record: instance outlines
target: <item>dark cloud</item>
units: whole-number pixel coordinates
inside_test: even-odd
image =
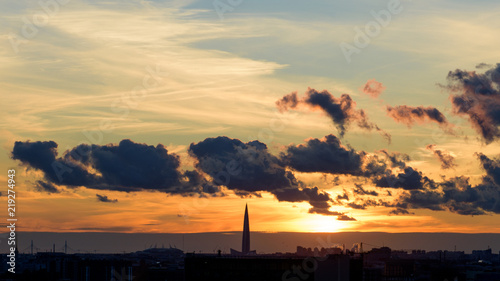
[[[388,152],[387,150],[383,149],[379,151],[377,152],[379,152],[387,157],[387,158],[390,162],[392,168],[397,168],[404,169],[406,166],[406,162],[410,161],[410,159],[409,155],[403,153],[395,152]]]
[[[46,182],[38,180],[34,186],[37,191],[51,193],[60,193],[60,190],[53,184],[49,182]]]
[[[22,161],[23,163],[27,163],[33,168],[41,170],[50,170],[46,167],[49,167],[56,160],[57,152],[57,144],[53,141],[43,142],[39,141],[35,142],[22,142],[16,141],[12,153],[13,159],[17,159]]]
[[[438,191],[431,191],[427,190],[423,191],[413,191],[409,194],[403,197],[404,202],[408,204],[408,208],[418,209],[419,208],[424,208],[436,211],[442,211],[448,209],[449,211],[463,215],[481,215],[486,214],[487,211],[498,213],[499,209],[496,210],[490,207],[489,199],[483,197],[483,192],[490,193],[496,187],[480,185],[475,187],[468,186],[463,189],[457,188],[452,181],[442,184],[446,186],[444,187],[442,192]],[[495,198],[491,198],[496,202],[498,201],[498,193]]]
[[[128,189],[148,189],[173,190],[180,185],[181,175],[178,169],[180,165],[179,158],[176,154],[168,154],[167,148],[160,144],[155,147],[136,143],[129,140],[123,140],[117,145],[108,145],[104,146],[92,145],[81,145],[66,154],[67,158],[80,162],[86,166],[91,166],[100,172],[104,181],[108,185]],[[74,157],[73,151],[90,151],[83,157]]]
[[[306,144],[302,144],[295,146],[292,145],[287,147],[286,152],[282,153],[281,157],[286,165],[297,171],[304,172],[318,172],[334,174],[339,174],[362,175],[362,161],[364,154],[360,154],[350,148],[343,146],[338,138],[333,135],[329,135],[321,139],[311,139],[307,140]]]
[[[98,180],[97,176],[91,174],[83,167],[74,162],[58,157],[57,148],[58,144],[53,141],[39,141],[35,142],[25,141],[27,142],[16,141],[12,153],[12,158],[16,160],[20,160],[22,164],[26,165],[27,167],[42,171],[47,181],[58,185],[79,186],[90,186],[95,184]]]
[[[478,69],[491,68],[493,67],[493,65],[484,63],[480,63],[476,65],[477,70]]]
[[[372,206],[371,205],[369,201],[370,200],[366,200],[361,203],[351,202],[346,204],[346,206],[351,207],[349,208],[360,210],[365,210],[368,206]]]
[[[376,154],[370,155],[366,154],[363,160],[363,168],[362,166],[363,171],[362,176],[368,178],[372,178],[383,175],[388,175],[392,174],[391,168],[392,164],[388,162],[387,158],[380,154]]]
[[[484,182],[491,182],[496,185],[500,187],[500,161],[497,157],[497,159],[491,159],[485,155],[481,153],[477,153],[476,155],[478,158],[481,164],[482,168],[486,171],[486,175],[483,179]]]
[[[435,148],[435,145],[428,145],[426,148],[431,151],[432,151],[434,155],[438,158],[441,163],[441,168],[444,169],[448,169],[452,168],[456,166],[455,161],[454,163],[455,158],[448,152],[441,150]]]
[[[443,205],[443,195],[439,191],[427,190],[413,190],[408,193],[402,196],[399,200],[403,200],[407,204],[407,208],[411,208],[415,209],[422,208],[428,209],[436,211],[440,211],[445,209]]]
[[[380,176],[374,177],[373,181],[375,185],[379,187],[392,188],[401,188],[407,190],[412,190],[428,188],[435,188],[435,184],[432,180],[425,176],[420,172],[411,167],[406,167],[403,172],[396,175],[392,173]]]
[[[80,145],[67,151],[59,158],[57,151],[57,144],[53,142],[16,142],[11,155],[29,168],[42,171],[45,179],[36,182],[35,189],[52,193],[59,192],[59,186],[74,187],[84,187],[100,190],[136,191],[151,190],[184,195],[204,194],[221,195],[221,188],[226,188],[243,197],[254,196],[259,198],[264,191],[273,194],[280,202],[308,202],[311,206],[310,213],[334,216],[341,220],[353,220],[344,213],[331,210],[335,204],[357,209],[379,206],[395,208],[392,214],[403,214],[405,210],[424,208],[434,210],[445,210],[464,215],[477,215],[500,212],[499,202],[500,160],[481,154],[476,154],[486,174],[480,184],[472,187],[466,178],[460,177],[436,183],[408,165],[409,157],[404,154],[382,150],[372,154],[343,146],[337,137],[329,135],[322,139],[310,139],[301,145],[290,145],[278,156],[272,155],[265,144],[257,141],[244,142],[226,137],[209,138],[190,145],[188,152],[196,161],[196,170],[180,172],[179,156],[169,153],[163,145],[151,146],[135,143],[129,140],[123,140],[118,144],[100,145]],[[393,203],[373,198],[382,196],[376,191],[365,189],[360,183],[351,191],[332,198],[330,194],[315,187],[307,187],[295,178],[293,170],[301,172],[316,172],[357,176],[382,188],[399,188],[398,197],[393,197]],[[99,201],[113,201],[105,196],[96,194]]]
[[[378,98],[380,95],[386,88],[383,84],[373,79],[367,81],[363,88],[363,92],[373,98]]]
[[[356,219],[352,217],[350,217],[347,215],[340,215],[342,216],[338,216],[337,219],[337,220],[342,221],[356,221]]]
[[[363,195],[378,196],[379,194],[375,191],[369,191],[364,189],[362,185],[359,184],[355,184],[355,189],[353,190],[354,194],[359,195]]]
[[[322,111],[329,116],[334,124],[337,128],[341,137],[343,137],[348,128],[354,123],[356,123],[358,127],[368,130],[374,130],[379,131],[390,143],[390,135],[368,120],[365,111],[361,109],[356,109],[356,104],[348,94],[342,94],[339,98],[335,97],[326,90],[319,92],[309,87],[304,98],[299,98],[295,92],[285,96],[276,102],[277,107],[281,112],[298,108],[299,105],[303,105],[311,109],[317,109]]]
[[[408,205],[405,208],[414,208],[412,209],[424,208],[432,210],[446,210],[463,215],[482,215],[490,213],[500,214],[500,188],[499,184],[500,172],[500,161],[497,159],[492,159],[482,154],[477,155],[486,173],[481,183],[475,186],[470,185],[468,177],[458,177],[447,180],[439,184],[440,189],[432,190],[413,190],[399,198],[399,201]]]
[[[296,91],[289,94],[284,96],[280,99],[281,100],[276,101],[276,105],[280,112],[284,112],[290,110],[290,109],[294,109],[298,106],[299,102],[299,99]]]
[[[402,205],[398,202],[393,203],[386,201],[382,199],[373,199],[373,197],[369,198],[364,197],[360,194],[356,194],[356,192],[353,194],[356,196],[353,201],[344,203],[344,206],[349,207],[354,209],[363,210],[367,209],[369,207],[375,207],[379,206],[386,207],[396,207],[403,208],[401,207],[407,208],[407,205]],[[371,195],[374,196],[376,195]]]
[[[229,189],[250,192],[269,191],[286,188],[297,187],[298,183],[293,174],[285,169],[280,159],[268,152],[266,144],[256,141],[245,143],[239,140],[222,136],[215,138],[208,138],[198,143],[191,144],[189,148],[189,154],[193,157],[197,159],[196,167],[213,178],[213,184],[225,186]]]
[[[109,199],[108,196],[97,194],[96,193],[97,201],[107,203],[116,203],[119,201],[116,199]]]
[[[292,172],[286,170],[286,162],[269,153],[265,144],[255,141],[245,143],[239,140],[223,136],[215,138],[208,138],[198,143],[190,145],[189,154],[198,160],[196,167],[203,172],[211,176],[213,180],[212,184],[227,187],[240,197],[259,196],[259,192],[268,192],[274,195],[279,201],[292,202],[308,202],[311,206],[310,213],[338,216],[343,214],[330,211],[332,199],[328,193],[321,191],[316,187],[312,188],[304,187],[297,180]]]
[[[102,146],[82,144],[65,152],[63,156],[59,158],[56,150],[57,145],[54,141],[44,142],[16,142],[12,152],[12,158],[20,161],[29,168],[33,168],[44,172],[45,185],[38,184],[46,190],[51,188],[48,184],[72,187],[84,187],[92,189],[124,191],[128,192],[144,190],[152,190],[170,193],[198,193],[203,192],[202,182],[199,178],[195,181],[193,173],[182,174],[179,170],[180,165],[178,156],[174,154],[169,154],[167,150],[163,145],[151,146],[135,143],[130,140],[122,140],[118,145],[112,144]]]
[[[320,191],[317,187],[311,188],[304,187],[300,189],[295,188],[287,189],[276,190],[272,192],[276,197],[278,201],[295,202],[302,202],[306,201],[312,206],[309,211],[309,213],[315,213],[325,215],[339,216],[343,215],[343,213],[331,211],[329,209],[331,205],[332,199],[329,194],[323,191]]]
[[[340,200],[345,200],[349,201],[349,196],[345,190],[344,191],[342,195],[337,195],[337,199],[336,197],[337,202],[342,201]]]
[[[408,215],[411,213],[408,210],[399,208],[397,209],[392,210],[388,213],[390,214],[395,215]]]
[[[54,141],[44,142],[16,142],[12,152],[12,158],[18,160],[29,168],[42,171],[45,181],[37,181],[35,188],[40,191],[54,193],[59,191],[58,186],[66,186],[71,188],[82,187],[99,190],[108,190],[132,192],[145,190],[160,191],[171,194],[191,195],[198,194],[224,195],[221,191],[222,186],[234,191],[239,196],[252,196],[261,197],[260,192],[269,192],[277,197],[279,201],[308,202],[311,206],[310,213],[339,216],[344,214],[329,210],[332,201],[329,194],[316,188],[303,187],[286,167],[281,159],[269,153],[265,144],[255,141],[244,143],[239,140],[226,137],[218,137],[191,144],[189,152],[197,161],[196,170],[181,172],[179,158],[176,154],[169,154],[166,148],[159,143],[156,147],[124,140],[117,144],[101,145],[89,145],[83,144],[67,151],[59,158],[57,151],[57,145]],[[102,202],[117,202],[104,195],[96,194],[97,199]],[[211,176],[209,182],[204,174]]]
[[[329,135],[322,139],[308,139],[305,144],[287,146],[285,153],[281,153],[281,157],[283,164],[299,172],[316,172],[334,174],[340,174],[364,177],[370,179],[377,187],[394,188],[400,188],[408,190],[417,189],[422,189],[426,187],[434,188],[435,184],[432,180],[413,168],[406,165],[406,161],[410,160],[409,156],[405,154],[394,152],[389,152],[385,150],[378,151],[378,154],[369,155],[366,151],[356,151],[353,149],[342,145],[339,139],[333,135]],[[394,174],[393,169],[396,168],[402,170],[400,173]]]
[[[452,126],[445,117],[439,110],[434,107],[426,107],[420,106],[416,107],[404,105],[401,105],[393,107],[391,106],[386,106],[387,114],[396,121],[404,124],[410,127],[417,123],[422,124],[428,122],[434,122],[438,124],[446,131],[450,133],[452,132],[451,128]]]
[[[360,176],[369,178],[384,175],[392,175],[390,168],[398,167],[402,169],[406,167],[405,161],[409,161],[408,155],[395,152],[393,153],[384,150],[380,151],[376,154],[370,155],[364,151],[357,151],[349,147],[342,145],[341,141],[334,135],[329,135],[321,139],[314,138],[306,140],[306,144],[292,145],[288,146],[285,151],[280,154],[283,164],[299,172],[314,172]]]
[[[500,124],[500,63],[481,73],[477,73],[474,71],[468,71],[460,70],[450,71],[448,75],[448,85],[445,87],[452,92],[451,99],[454,113],[461,116],[467,116],[472,126],[480,135],[484,141],[488,144],[497,139],[500,135],[500,131],[498,127]],[[480,64],[481,69],[488,66],[485,64]]]

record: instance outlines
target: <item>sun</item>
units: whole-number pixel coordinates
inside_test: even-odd
[[[300,227],[303,231],[305,230],[309,232],[340,232],[345,226],[343,222],[336,219],[336,216],[311,215],[309,213],[307,217],[300,221]]]

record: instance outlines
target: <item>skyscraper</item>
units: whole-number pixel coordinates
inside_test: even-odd
[[[250,253],[250,239],[249,220],[248,211],[248,207],[247,204],[245,208],[244,223],[243,227],[242,246],[242,253],[247,254],[249,251]]]
[[[234,255],[243,255],[256,254],[256,250],[250,250],[250,231],[249,222],[248,207],[246,204],[245,208],[244,223],[243,227],[242,244],[242,252],[238,251],[231,248],[231,254]]]

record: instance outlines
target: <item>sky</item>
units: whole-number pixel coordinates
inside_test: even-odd
[[[16,213],[21,231],[42,232],[78,232],[181,233],[241,231],[245,204],[249,206],[251,230],[265,232],[340,232],[344,231],[500,233],[500,194],[500,64],[499,52],[500,4],[495,1],[270,1],[153,1],[119,0],[113,1],[45,0],[0,3],[0,91],[2,95],[0,127],[0,181],[7,183],[9,169],[16,169]],[[8,188],[6,183],[0,191],[6,203]]]

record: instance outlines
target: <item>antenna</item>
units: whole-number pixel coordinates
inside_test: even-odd
[[[33,240],[31,240],[31,255],[33,255]]]
[[[67,254],[67,242],[65,239],[64,253]]]

